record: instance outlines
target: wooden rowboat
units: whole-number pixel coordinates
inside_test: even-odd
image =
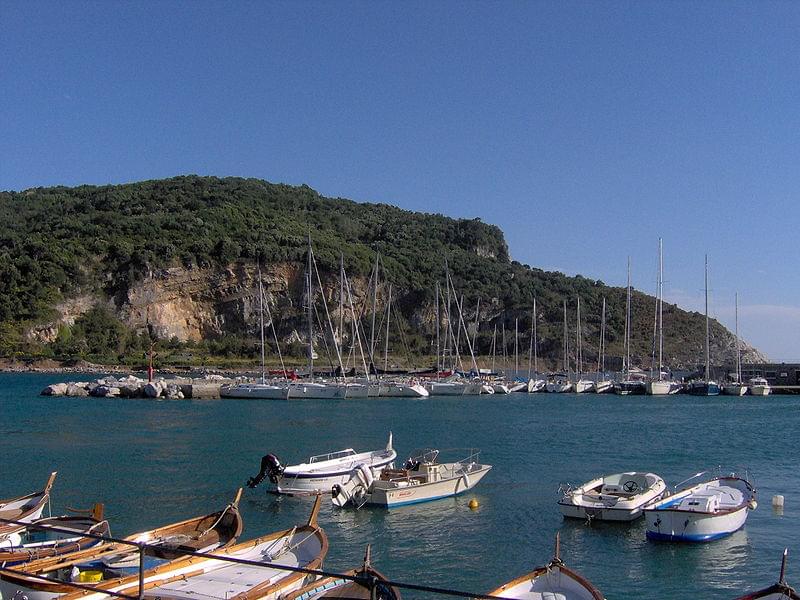
[[[345,575],[357,578],[356,580],[334,577],[326,577],[315,581],[296,591],[285,596],[283,600],[317,600],[331,598],[359,600],[401,600],[401,594],[395,587],[388,585],[385,577],[370,565],[370,547],[368,546],[362,567],[346,572]],[[375,596],[371,595],[374,587]]]
[[[788,549],[784,549],[779,580],[777,583],[764,589],[740,597],[735,600],[800,600],[800,595],[791,587],[785,582],[785,571]]]
[[[77,513],[88,513],[84,515],[70,515],[40,519],[24,530],[6,538],[7,546],[0,542],[0,565],[9,566],[62,555],[99,545],[102,541],[85,535],[89,533],[100,536],[108,536],[110,533],[108,521],[103,519],[103,504],[95,504],[94,509],[84,510],[67,509]],[[60,531],[52,531],[56,527]]]
[[[75,591],[75,587],[68,585],[72,580],[87,586],[102,580],[123,578],[139,572],[139,552],[137,547],[116,542],[104,542],[94,547],[59,556],[36,560],[9,568],[0,568],[0,598],[15,598],[18,592],[29,600],[49,600]],[[233,502],[220,511],[129,536],[123,539],[129,542],[149,544],[144,554],[145,568],[177,562],[186,562],[189,558],[180,550],[197,551],[210,551],[232,545],[241,533],[244,524],[237,506],[243,490],[239,489]],[[43,581],[40,577],[46,577],[49,581]]]
[[[44,488],[40,491],[20,497],[0,501],[0,519],[29,523],[40,518],[44,509],[50,498],[50,491],[58,472],[52,472]],[[17,525],[0,521],[0,540],[4,540],[9,536],[25,529],[25,525]]]
[[[316,500],[307,524],[276,532],[202,556],[192,556],[160,565],[141,573],[144,598],[164,600],[189,600],[217,598],[228,600],[276,600],[314,580],[316,576],[278,568],[277,565],[309,569],[320,569],[328,550],[328,538],[316,522],[321,502],[321,495]],[[79,591],[64,596],[59,600],[107,600],[106,590],[134,597],[139,593],[140,577],[137,573],[127,577],[100,583],[91,591]],[[223,557],[258,562],[258,565],[237,563],[219,560]]]
[[[557,598],[561,600],[604,600],[603,594],[581,575],[567,567],[560,559],[560,541],[557,533],[554,557],[546,566],[540,567],[490,592],[489,595],[507,599],[522,599]]]

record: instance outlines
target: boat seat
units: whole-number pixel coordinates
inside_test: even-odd
[[[546,591],[544,592],[534,592],[530,595],[526,595],[525,597],[533,600],[568,600],[568,598],[565,594],[558,592],[552,592]]]
[[[5,510],[0,510],[0,518],[5,519],[12,520],[16,520],[26,512],[22,509],[7,509]]]
[[[390,469],[386,468],[381,471],[380,479],[387,481],[392,479],[403,478],[407,478],[410,476],[410,472],[405,469]]]

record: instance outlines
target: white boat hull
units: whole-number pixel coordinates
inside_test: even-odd
[[[465,386],[463,383],[447,382],[431,382],[426,386],[430,395],[437,396],[437,395],[452,396],[461,396],[465,394]]]
[[[494,383],[489,385],[493,391],[492,393],[501,394],[507,394],[512,393],[510,389],[506,384],[498,383]]]
[[[723,394],[727,395],[738,396],[745,396],[748,390],[748,386],[743,384],[737,384],[725,384],[723,387]]]
[[[613,382],[608,380],[603,381],[598,381],[593,384],[592,390],[594,393],[601,394],[607,393],[613,391]]]
[[[380,383],[380,397],[428,397],[430,394],[421,384],[407,384],[395,382]]]
[[[536,393],[544,391],[546,387],[546,381],[542,379],[536,380],[530,380],[528,384],[528,393]]]
[[[272,484],[273,491],[280,494],[299,495],[305,495],[321,493],[329,493],[332,487],[337,484],[343,484],[349,481],[353,469],[359,465],[366,465],[373,473],[377,477],[384,468],[391,467],[397,455],[393,449],[357,454],[328,467],[323,471],[313,469],[314,464],[304,464],[287,467],[277,484]]]
[[[751,385],[750,388],[750,394],[754,396],[766,396],[770,395],[771,391],[771,387],[768,385]]]
[[[675,393],[674,384],[670,381],[661,380],[659,381],[649,381],[646,385],[646,393],[649,395],[669,395]]]
[[[548,393],[567,393],[572,392],[574,386],[570,383],[557,383],[547,383],[545,388]]]
[[[575,393],[583,393],[591,391],[593,387],[594,382],[590,380],[582,380],[577,381],[574,385],[574,389]]]
[[[660,499],[666,492],[666,484],[662,478],[652,473],[627,472],[598,478],[588,482],[579,488],[567,491],[558,503],[563,516],[568,518],[591,519],[610,521],[632,521],[642,516],[643,507],[649,503]],[[626,492],[627,488],[634,491]]]
[[[718,539],[731,534],[741,528],[745,523],[749,511],[755,508],[755,491],[746,480],[735,477],[722,477],[699,484],[676,493],[650,505],[644,510],[646,523],[646,534],[648,539],[666,541],[704,542]]]
[[[246,399],[277,399],[284,400],[288,398],[289,390],[289,385],[277,385],[254,383],[256,384],[242,384],[230,386],[221,386],[219,395],[223,398]]]
[[[328,399],[341,398],[345,397],[345,389],[338,384],[307,382],[304,383],[297,382],[290,384],[287,399]]]

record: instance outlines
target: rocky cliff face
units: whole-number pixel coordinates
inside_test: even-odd
[[[160,339],[195,342],[228,334],[257,336],[259,327],[258,270],[253,263],[237,262],[228,265],[225,269],[176,267],[152,273],[107,304],[128,327],[140,333],[148,332]],[[303,342],[305,323],[305,266],[299,263],[284,262],[262,266],[261,281],[282,342]],[[102,300],[92,295],[83,295],[57,305],[58,319],[30,330],[29,337],[45,342],[55,341],[60,325],[73,325],[76,319]],[[412,293],[404,295],[395,290],[394,296],[407,318],[409,328],[428,336],[434,331],[436,319],[433,304],[419,301]],[[665,362],[678,369],[697,367],[704,355],[703,344],[688,348],[682,339],[665,339]],[[735,364],[735,337],[721,325],[712,321],[711,353],[714,364]],[[554,368],[560,363],[561,325],[544,323],[540,328],[540,345],[542,362]],[[338,277],[322,273],[323,289],[338,338]],[[487,323],[499,318],[504,312],[497,298],[490,298],[480,305],[480,322]],[[369,281],[361,276],[350,279],[354,303],[359,306],[369,302],[368,293]],[[742,340],[742,362],[764,362],[769,359],[760,352]],[[650,340],[640,341],[636,363],[649,366]],[[597,333],[587,325],[585,351],[591,357]],[[474,334],[474,308],[465,307],[465,326]],[[609,356],[622,351],[612,343],[608,349]],[[521,346],[522,355],[527,356],[528,344],[527,340]],[[546,347],[554,348],[553,356],[546,356]],[[528,340],[528,332],[521,332],[523,339]],[[527,317],[520,311],[520,320]],[[385,306],[379,297],[379,306]],[[315,277],[314,286],[319,287]]]

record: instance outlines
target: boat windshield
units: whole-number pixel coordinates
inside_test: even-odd
[[[350,448],[343,450],[339,451],[310,457],[308,462],[309,464],[327,461],[355,455],[356,453],[354,449]]]

